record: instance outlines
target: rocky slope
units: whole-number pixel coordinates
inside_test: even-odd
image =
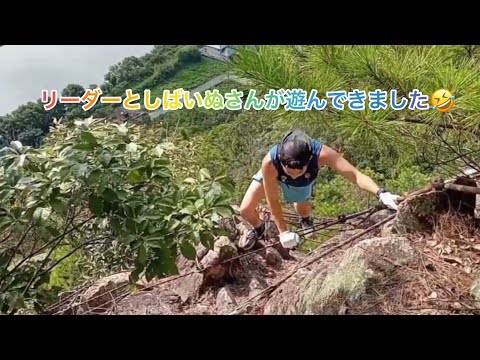
[[[269,239],[257,246],[252,253],[244,253],[236,247],[236,241],[246,233],[246,225],[237,217],[225,222],[225,227],[230,230],[231,236],[217,238],[214,249],[198,247],[196,261],[179,258],[180,276],[150,282],[139,282],[136,292],[127,292],[128,274],[120,274],[104,279],[81,294],[60,313],[85,314],[99,313],[108,314],[374,314],[478,314],[480,306],[480,234],[471,204],[475,197],[446,191],[430,191],[429,193],[413,196],[404,201],[392,220],[364,235],[365,229],[393,214],[390,210],[382,210],[368,217],[350,222],[350,229],[335,236],[311,253],[285,250],[277,243],[273,223],[269,227]],[[347,241],[358,234],[364,234],[353,241]]]

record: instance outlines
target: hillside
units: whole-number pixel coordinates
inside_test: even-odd
[[[100,87],[109,95],[125,95],[126,88],[138,91],[148,88],[157,96],[164,90],[183,88],[204,94],[210,84],[222,94],[235,88],[245,93],[254,88],[259,99],[275,89],[316,89],[319,95],[342,88],[350,98],[355,89],[395,91],[409,100],[414,88],[428,95],[443,87],[455,94],[454,106],[447,114],[431,109],[355,109],[345,103],[344,110],[327,109],[289,112],[281,105],[278,109],[240,110],[194,108],[156,113],[142,109],[129,113],[109,104],[99,104],[90,110],[60,106],[46,113],[41,102],[26,104],[0,120],[0,233],[0,309],[1,313],[207,314],[241,313],[274,314],[334,314],[478,313],[478,206],[477,199],[480,110],[477,100],[480,95],[479,52],[462,46],[264,46],[240,49],[229,64],[199,57],[197,46],[157,46],[142,58],[127,58],[111,67]],[[269,225],[269,237],[247,253],[236,246],[249,228],[237,208],[268,150],[280,140],[285,131],[298,127],[339,153],[379,185],[404,197],[397,211],[383,209],[375,196],[325,165],[319,173],[312,203],[317,232],[308,241],[302,232],[293,205],[281,202],[288,226],[302,237],[302,245],[292,252],[278,244],[278,235],[267,208],[261,208],[262,217]],[[439,177],[453,180],[449,184],[416,191]],[[61,93],[73,97],[86,90],[72,83]],[[468,188],[452,188],[452,182]]]
[[[479,260],[480,238],[477,233],[479,224],[470,208],[460,206],[462,201],[475,202],[475,195],[444,189],[435,191],[431,189],[407,195],[396,214],[377,206],[359,214],[348,216],[340,224],[343,230],[313,251],[283,249],[275,239],[276,234],[273,228],[269,229],[269,239],[250,251],[244,252],[236,247],[239,237],[244,236],[247,229],[238,213],[224,224],[230,235],[218,237],[212,250],[198,246],[195,261],[181,257],[179,263],[180,275],[149,282],[144,279],[137,283],[138,291],[127,293],[128,274],[120,273],[106,278],[61,300],[59,304],[49,310],[51,314],[195,314],[390,314],[479,314]],[[317,227],[327,229],[339,223],[338,218],[319,220]],[[453,213],[443,200],[445,195],[450,198],[450,206],[461,210]],[[465,179],[460,179],[451,182],[465,184]],[[263,216],[268,216],[268,210],[262,209]]]

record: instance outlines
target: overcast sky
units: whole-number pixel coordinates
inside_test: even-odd
[[[108,67],[120,61],[127,56],[142,56],[152,49],[153,45],[16,45],[5,45],[0,48],[0,117],[14,110],[20,105],[41,98],[41,93],[43,89],[51,90],[55,89],[60,92],[68,83],[76,83],[86,87],[91,84],[101,85],[104,76],[108,71]]]

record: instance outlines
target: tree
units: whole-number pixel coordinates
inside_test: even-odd
[[[62,104],[65,109],[65,116],[70,119],[73,118],[84,118],[89,115],[81,108],[82,103],[79,104]],[[85,93],[86,89],[82,86],[78,84],[69,84],[62,90],[62,97],[82,97]]]
[[[470,46],[261,46],[256,49],[242,47],[233,60],[237,74],[248,79],[261,93],[273,89],[303,89],[307,91],[317,88],[319,97],[324,97],[327,91],[344,90],[348,93],[356,89],[368,91],[379,89],[387,91],[397,90],[400,97],[407,97],[414,88],[428,95],[441,88],[449,89],[455,96],[455,106],[448,114],[432,111],[392,110],[371,111],[367,106],[365,110],[355,111],[346,106],[343,111],[334,110],[329,104],[324,111],[287,112],[277,111],[281,118],[279,125],[285,127],[302,127],[316,136],[331,139],[343,139],[346,154],[359,163],[370,157],[370,165],[381,171],[388,171],[388,176],[394,176],[399,165],[420,166],[430,170],[436,169],[453,174],[468,163],[479,166],[465,158],[465,154],[479,155],[478,134],[480,127],[480,70],[478,66],[478,53]]]
[[[3,149],[0,158],[0,300],[0,312],[10,312],[32,303],[39,312],[44,305],[54,301],[58,290],[48,286],[51,272],[66,259],[93,244],[110,244],[115,240],[127,245],[134,259],[131,269],[131,279],[134,284],[143,273],[149,279],[177,273],[176,260],[180,253],[191,260],[195,255],[194,246],[200,243],[211,248],[215,234],[221,234],[219,222],[222,216],[229,216],[234,212],[229,205],[229,194],[222,179],[211,177],[207,170],[191,165],[186,173],[175,176],[170,157],[176,159],[178,150],[172,143],[159,141],[158,132],[146,133],[137,127],[114,124],[90,118],[75,122],[73,129],[62,125],[52,128],[52,134],[43,148],[37,150],[17,142]]]
[[[19,140],[27,145],[34,146],[39,146],[53,121],[54,118],[60,119],[64,114],[64,108],[58,104],[55,108],[50,111],[46,111],[42,102],[39,99],[37,103],[30,102],[20,106],[10,114],[0,118],[0,146],[8,145],[12,140]]]

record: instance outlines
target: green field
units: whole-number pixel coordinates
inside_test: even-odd
[[[216,76],[226,73],[228,70],[228,64],[219,61],[204,58],[198,63],[192,63],[177,72],[169,79],[161,84],[157,87],[150,89],[152,92],[152,97],[155,96],[161,97],[163,93],[163,90],[170,90],[172,91],[176,89],[181,88],[190,90],[201,85]]]

